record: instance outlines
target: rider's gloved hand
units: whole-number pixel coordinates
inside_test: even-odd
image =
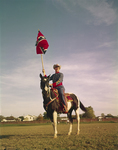
[[[49,83],[49,86],[52,87],[53,85]]]

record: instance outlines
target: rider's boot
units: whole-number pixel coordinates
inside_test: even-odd
[[[63,105],[64,109],[64,113],[68,113],[68,110],[66,105]]]

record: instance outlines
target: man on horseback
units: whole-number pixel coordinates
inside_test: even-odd
[[[65,110],[65,114],[66,113],[68,112],[67,107],[67,106],[64,94],[65,93],[65,89],[62,83],[63,81],[63,73],[61,73],[58,71],[62,68],[61,67],[59,64],[55,64],[53,67],[54,71],[55,69],[55,74],[54,74],[50,77],[50,81],[51,79],[53,83],[49,85],[52,86],[54,87],[52,88],[56,88],[58,91],[60,97],[63,103],[63,106]],[[45,71],[43,68],[43,73],[45,77]]]

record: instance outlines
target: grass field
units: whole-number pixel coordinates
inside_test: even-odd
[[[68,136],[67,135],[68,130],[69,128],[69,124],[59,124],[58,127],[58,136],[55,140],[53,137],[53,129],[51,124],[45,125],[25,126],[10,126],[0,127],[0,133],[1,131],[0,138],[1,150],[52,150],[92,150],[90,149],[97,150],[117,150],[118,148],[118,123],[89,123],[87,124],[80,124],[80,130],[81,128],[80,134],[78,137],[76,134],[76,128],[77,124],[73,124],[73,130],[72,135]]]

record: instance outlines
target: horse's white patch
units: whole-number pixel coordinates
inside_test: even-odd
[[[71,102],[67,102],[67,108],[69,111],[72,106]]]
[[[44,81],[47,81],[47,79],[44,79]]]
[[[48,89],[47,85],[46,87],[45,85],[45,91],[49,90]]]
[[[55,110],[53,113],[53,122],[54,134],[54,138],[58,137],[57,136],[57,112]]]

